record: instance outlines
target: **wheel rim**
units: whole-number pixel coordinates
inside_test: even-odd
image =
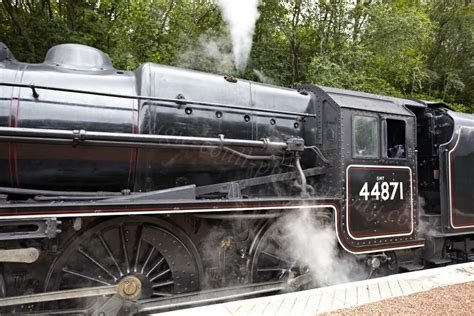
[[[151,298],[166,297],[199,289],[199,277],[201,269],[199,257],[194,246],[188,237],[176,227],[167,222],[161,220],[146,218],[118,218],[101,223],[95,226],[75,238],[58,257],[48,273],[46,285],[46,291],[60,290],[117,284],[126,277],[137,277],[141,283],[141,298]],[[91,300],[82,299],[80,305],[90,304]],[[78,301],[73,304],[77,307]]]

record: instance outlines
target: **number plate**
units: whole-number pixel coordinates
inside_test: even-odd
[[[410,167],[391,166],[368,166],[352,165],[347,168],[347,189],[346,195],[347,225],[349,233],[353,239],[366,239],[407,235],[411,235],[413,228],[412,176]]]

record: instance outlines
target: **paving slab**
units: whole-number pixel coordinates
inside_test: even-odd
[[[399,274],[378,278],[298,292],[217,304],[156,314],[162,316],[182,316],[187,315],[198,316],[202,315],[219,316],[296,316],[315,315],[320,313],[329,312],[349,307],[353,307],[382,300],[427,291],[439,287],[474,281],[474,263],[466,263],[439,268]]]

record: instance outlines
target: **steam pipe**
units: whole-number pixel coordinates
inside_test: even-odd
[[[316,114],[304,113],[288,111],[283,111],[275,110],[253,107],[249,107],[209,102],[172,98],[163,98],[147,96],[139,96],[98,92],[83,90],[64,88],[27,84],[2,82],[0,86],[26,88],[31,89],[34,96],[39,96],[35,89],[43,90],[47,90],[71,93],[85,94],[108,97],[114,97],[118,98],[151,101],[167,102],[176,103],[180,105],[189,104],[212,107],[233,109],[240,110],[278,114],[292,115],[306,117],[316,117]],[[36,101],[38,98],[34,97]]]
[[[248,160],[279,160],[283,158],[280,156],[271,155],[269,156],[263,156],[249,155],[245,154],[233,149],[226,147],[222,147],[222,150],[226,151],[232,154],[245,159]]]
[[[295,164],[301,183],[301,188],[302,192],[301,192],[303,196],[306,196],[307,194],[307,182],[306,177],[303,170],[301,166],[300,160],[300,156],[297,154],[295,157]]]
[[[284,142],[272,142],[267,139],[259,140],[225,139],[221,134],[219,138],[200,137],[178,136],[139,134],[122,133],[100,132],[80,130],[61,130],[45,129],[27,128],[5,127],[0,127],[0,136],[8,136],[0,139],[4,141],[15,141],[16,139],[7,137],[30,137],[32,142],[37,138],[41,139],[42,143],[45,139],[67,139],[72,140],[78,143],[89,141],[102,141],[104,146],[109,142],[130,142],[130,146],[134,143],[149,143],[185,145],[198,145],[230,146],[256,148],[271,150],[285,150],[288,144]]]
[[[284,157],[276,155],[249,155],[227,147],[200,145],[188,145],[168,144],[123,142],[101,141],[85,141],[81,143],[81,145],[92,146],[98,146],[135,148],[154,149],[176,149],[203,150],[211,151],[212,150],[221,150],[226,151],[236,156],[249,160],[280,160]],[[32,143],[63,145],[76,145],[73,140],[63,139],[57,139],[33,137],[11,136],[0,136],[0,142]]]
[[[107,141],[119,141],[140,142],[163,143],[185,145],[205,145],[228,146],[248,147],[266,149],[274,149],[279,150],[286,149],[287,144],[283,142],[272,142],[264,140],[259,140],[225,139],[224,137],[216,138],[202,137],[180,136],[157,135],[141,134],[101,132],[78,130],[62,130],[46,129],[26,128],[0,127],[0,135],[9,136],[43,137],[58,138],[64,138],[78,141],[78,142],[90,140]]]

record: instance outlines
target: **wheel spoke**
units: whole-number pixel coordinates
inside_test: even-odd
[[[109,257],[110,257],[120,274],[120,276],[123,276],[124,274],[121,269],[115,258],[108,245],[104,239],[101,233],[99,232],[97,235],[107,253]]]
[[[172,295],[171,293],[159,292],[153,292],[153,294],[152,292],[153,296],[160,296],[167,297],[171,297]]]
[[[152,247],[148,254],[144,264],[143,265],[141,269],[141,273],[143,274],[146,267],[150,259],[154,252],[155,249],[156,248]]]
[[[152,284],[152,288],[156,288],[165,286],[169,285],[174,284],[174,281],[168,281],[160,283],[153,285]]]
[[[257,272],[273,272],[277,271],[280,272],[284,272],[288,269],[280,268],[259,268],[258,267]]]
[[[114,281],[117,281],[119,279],[113,274],[106,268],[94,258],[89,254],[81,248],[79,248],[79,252],[93,263],[102,270],[112,277]]]
[[[282,262],[284,262],[290,265],[293,263],[276,255],[268,252],[262,251],[262,254],[264,254],[268,256],[276,259]]]
[[[62,271],[66,273],[67,273],[93,281],[106,285],[111,285],[110,283],[103,281],[93,277],[88,276],[72,270],[66,269],[68,268],[63,268]]]
[[[150,281],[151,282],[152,282],[162,276],[170,272],[172,270],[168,269],[166,270],[165,270],[162,272],[149,279]]]
[[[251,264],[252,271],[251,278],[251,282],[256,283],[283,280],[292,276],[298,277],[303,274],[300,265],[302,262],[295,256],[288,252],[285,247],[288,243],[290,237],[285,230],[280,227],[280,223],[276,223],[269,227],[258,242],[257,248],[255,249]]]
[[[134,272],[138,272],[138,265],[139,257],[141,250],[142,243],[143,237],[143,226],[140,226],[140,233],[137,235],[139,239],[138,242],[136,254],[134,267],[133,270]]]
[[[130,267],[128,255],[126,244],[124,228],[124,225],[120,225],[120,229],[119,227],[121,237],[121,241],[124,258],[124,259],[126,266],[126,272],[129,273],[130,273]]]
[[[200,281],[198,269],[199,264],[197,255],[198,251],[190,240],[186,238],[186,234],[167,222],[158,218],[136,217],[123,217],[114,217],[110,220],[97,222],[94,226],[89,226],[88,230],[75,235],[56,259],[55,263],[48,272],[48,279],[45,287],[45,291],[56,291],[66,289],[74,289],[95,286],[103,286],[118,285],[121,279],[127,276],[135,276],[140,278],[144,287],[141,299],[153,298],[158,299],[174,297],[175,293],[182,293],[199,290]],[[92,300],[79,298],[72,300],[63,300],[56,303],[63,308],[81,308],[89,304]],[[182,283],[174,278],[181,273],[191,281]],[[279,263],[268,264],[267,268],[275,268],[284,265]],[[154,240],[148,240],[148,233]],[[279,253],[269,249],[270,253]],[[181,243],[187,246],[182,248]]]
[[[164,257],[162,257],[151,269],[147,272],[146,277],[149,277],[152,272],[164,262]]]

